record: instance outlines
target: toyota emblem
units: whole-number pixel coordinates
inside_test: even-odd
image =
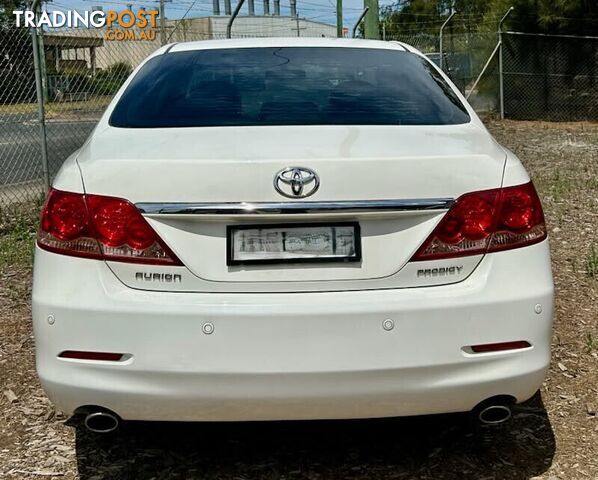
[[[304,198],[312,195],[318,190],[320,182],[316,172],[308,168],[300,167],[287,167],[277,172],[274,178],[274,187],[278,193],[289,198]]]

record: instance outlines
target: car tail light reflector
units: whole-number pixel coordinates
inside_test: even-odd
[[[516,186],[469,193],[459,197],[430,235],[414,255],[412,261],[432,260],[479,254],[516,248],[540,242],[547,236],[542,207],[533,184],[529,183]]]
[[[477,353],[484,353],[511,350],[523,349],[531,347],[530,343],[526,341],[510,341],[512,342],[507,342],[487,344],[476,345],[470,347],[472,352]]]
[[[154,264],[183,265],[180,261],[164,243],[133,204],[126,200],[113,197],[72,193],[52,189],[49,193],[43,209],[37,244],[43,249],[67,255],[127,262]]]
[[[120,361],[124,355],[120,353],[99,352],[79,351],[64,351],[59,354],[60,359],[61,358],[84,360],[105,361]]]

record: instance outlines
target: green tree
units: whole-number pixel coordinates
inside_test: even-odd
[[[382,9],[380,14],[389,35],[424,33],[436,34],[453,7],[458,14],[450,25],[455,32],[495,31],[499,20],[511,5],[515,8],[508,18],[506,25],[508,29],[530,33],[542,33],[584,35],[596,35],[598,31],[598,3],[594,0],[424,0],[399,0],[393,4]]]
[[[450,10],[450,2],[446,0],[399,0],[394,4],[384,7],[381,12],[381,21],[384,22],[387,34],[394,35],[401,34],[424,33],[435,33],[442,21],[442,17],[446,15]]]
[[[0,3],[0,28],[6,28],[15,25],[15,17],[12,12],[15,10],[23,10],[27,8],[28,3],[23,0],[2,0]]]
[[[17,27],[15,23],[15,17],[12,12],[15,10],[21,10],[26,8],[26,2],[21,0],[2,0],[0,7],[0,69],[10,69],[25,73],[32,69],[32,47],[29,30],[23,27]]]
[[[12,10],[21,10],[26,8],[26,2],[21,0],[2,0],[0,7],[0,103],[13,102],[32,99],[35,91],[33,68],[33,61],[32,44],[29,29],[15,26],[15,17]]]
[[[578,35],[596,35],[598,31],[598,3],[594,0],[493,0],[489,5],[488,14],[498,16],[505,12],[512,5],[514,10],[509,17],[506,25],[512,30],[530,33],[565,34]]]

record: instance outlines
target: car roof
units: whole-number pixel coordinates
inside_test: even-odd
[[[373,40],[315,37],[267,37],[265,38],[254,38],[194,41],[174,44],[165,50],[167,52],[176,52],[211,49],[250,48],[283,47],[321,47],[344,48],[367,48],[402,51],[413,51],[415,50],[398,42]]]

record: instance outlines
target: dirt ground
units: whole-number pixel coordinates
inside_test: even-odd
[[[598,124],[556,124],[489,120],[489,127],[499,141],[514,150],[523,160],[534,179],[544,203],[550,232],[557,297],[552,366],[539,395],[517,408],[512,422],[500,428],[481,428],[469,422],[467,415],[458,415],[362,421],[290,422],[235,424],[126,424],[118,436],[99,437],[86,433],[53,409],[40,387],[34,372],[33,342],[30,321],[30,260],[6,254],[0,266],[0,476],[4,480],[41,478],[100,480],[115,479],[358,479],[598,479],[598,241]],[[31,232],[25,232],[25,242],[32,242]]]

